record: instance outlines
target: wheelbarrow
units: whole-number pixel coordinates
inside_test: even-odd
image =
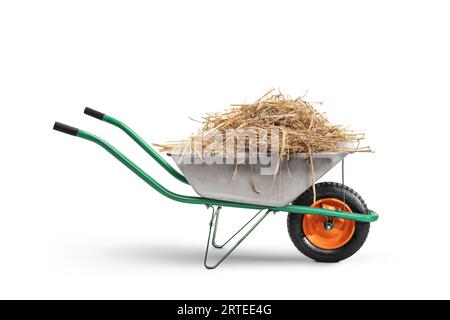
[[[183,183],[191,185],[200,196],[181,195],[171,191],[163,186],[108,142],[88,132],[55,121],[53,129],[58,131],[85,139],[98,144],[163,196],[172,200],[189,204],[204,205],[211,210],[208,238],[204,258],[204,266],[208,269],[214,269],[226,259],[255,229],[270,213],[288,212],[287,227],[290,238],[298,250],[309,258],[319,262],[336,262],[349,258],[361,248],[369,233],[370,223],[378,220],[378,214],[368,208],[361,196],[344,184],[344,159],[348,152],[318,153],[313,155],[314,170],[317,179],[340,162],[342,166],[342,183],[324,182],[313,185],[309,174],[308,157],[303,153],[288,159],[286,166],[292,169],[280,171],[280,179],[283,183],[283,191],[278,193],[269,183],[274,178],[263,174],[255,176],[256,185],[261,189],[257,193],[244,177],[251,170],[250,165],[242,165],[237,177],[231,178],[230,172],[237,169],[235,165],[198,163],[188,164],[181,161],[176,161],[182,173],[178,171],[128,126],[113,117],[87,107],[83,113],[120,128],[130,137],[173,177]],[[216,243],[220,211],[225,207],[257,210],[255,215],[222,244]],[[211,246],[221,250],[240,234],[243,235],[213,264],[208,263],[208,256]],[[167,154],[175,159],[178,154]],[[289,176],[284,176],[288,170]]]

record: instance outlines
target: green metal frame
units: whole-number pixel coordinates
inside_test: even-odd
[[[352,220],[367,223],[378,221],[378,214],[370,209],[366,214],[351,212],[347,212],[330,210],[306,206],[292,205],[288,205],[280,207],[271,207],[253,204],[235,202],[199,197],[183,195],[172,192],[163,186],[127,157],[106,141],[99,137],[88,132],[57,123],[60,126],[64,127],[63,129],[54,127],[56,130],[75,135],[81,138],[92,142],[102,147],[159,193],[172,200],[184,203],[193,204],[205,205],[212,210],[207,246],[205,254],[204,264],[206,268],[211,269],[215,268],[229,256],[241,243],[267,216],[271,212],[286,212],[298,214],[307,214]],[[245,224],[224,243],[221,245],[216,244],[216,236],[219,219],[219,214],[222,207],[228,207],[258,210],[258,213]],[[130,137],[170,174],[178,180],[186,184],[189,184],[186,178],[164,159],[148,144],[130,128],[120,121],[110,116],[94,111],[94,115],[84,112],[121,129]],[[210,245],[218,249],[222,248],[234,238],[263,211],[265,211],[252,227],[237,241],[235,245],[224,254],[215,264],[211,265],[207,264],[209,249]]]
[[[378,214],[370,209],[368,214],[363,214],[351,212],[336,211],[319,208],[315,208],[306,206],[288,205],[281,207],[270,207],[259,205],[235,202],[225,201],[200,197],[181,195],[173,192],[164,187],[127,157],[114,147],[104,140],[92,134],[82,130],[78,130],[77,136],[95,143],[102,147],[158,192],[172,200],[190,204],[197,204],[214,206],[229,207],[260,210],[265,209],[275,212],[286,212],[302,214],[308,214],[340,218],[364,222],[375,222],[378,218]],[[164,160],[146,143],[146,149],[159,164],[164,163],[163,167],[170,173],[175,176],[173,173],[177,171]],[[121,129],[134,139],[142,139],[124,125]],[[182,176],[179,172],[178,175]]]
[[[341,211],[336,211],[318,208],[294,205],[289,205],[281,207],[273,207],[235,202],[225,201],[200,197],[188,196],[178,194],[171,191],[164,187],[118,150],[114,147],[104,140],[94,135],[82,130],[78,130],[77,136],[95,143],[102,147],[127,167],[158,192],[172,200],[192,204],[197,204],[226,207],[232,207],[250,209],[268,209],[271,211],[280,211],[293,213],[318,215],[353,220],[363,222],[375,222],[378,218],[378,214],[373,211],[369,211],[369,214],[350,213]],[[156,152],[147,145],[154,159],[162,159],[159,155],[155,158],[154,154]],[[162,166],[170,173],[176,170],[167,163],[168,167]],[[130,131],[128,135],[133,136],[134,132]]]

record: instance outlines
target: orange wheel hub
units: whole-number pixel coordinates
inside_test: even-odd
[[[316,215],[311,215],[305,214],[302,223],[304,233],[308,240],[314,245],[319,248],[329,250],[340,248],[346,244],[353,236],[355,229],[355,221],[351,220],[320,216]],[[346,212],[352,212],[349,206],[340,200],[333,198],[323,198],[313,203],[311,207],[321,208],[331,210],[340,210]]]

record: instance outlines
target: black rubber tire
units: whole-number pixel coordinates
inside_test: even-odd
[[[290,238],[298,250],[309,258],[319,262],[338,262],[348,258],[358,251],[364,243],[368,235],[370,227],[370,223],[360,222],[355,222],[355,230],[351,239],[343,246],[339,248],[331,250],[326,250],[315,246],[308,240],[303,231],[303,214],[288,213],[287,226]],[[324,198],[335,198],[343,201],[345,196],[345,203],[349,206],[352,211],[364,214],[368,214],[368,209],[363,199],[352,189],[340,183],[328,182],[316,184],[316,200]],[[297,198],[293,203],[297,205],[310,206],[313,202],[313,192],[312,187]]]

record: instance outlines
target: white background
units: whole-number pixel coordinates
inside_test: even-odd
[[[273,299],[332,298],[450,298],[448,163],[448,124],[450,59],[448,7],[444,1],[188,1],[2,1],[0,5],[0,131],[1,147],[0,170],[0,298],[257,298]],[[210,214],[203,207],[177,203],[162,197],[95,144],[51,130],[55,120],[84,129],[106,138],[161,182],[177,192],[193,194],[192,190],[174,180],[118,129],[81,114],[85,105],[103,111],[127,123],[151,143],[186,137],[198,127],[188,117],[197,117],[206,111],[221,110],[230,103],[253,100],[273,86],[293,95],[301,95],[308,89],[308,99],[326,101],[324,108],[332,122],[365,129],[374,154],[356,154],[347,159],[347,183],[361,194],[371,208],[379,212],[382,218],[372,226],[368,241],[354,257],[337,264],[317,264],[297,252],[287,235],[285,213],[269,217],[238,251],[213,272],[203,269],[202,262]],[[241,210],[224,210],[222,225],[229,232],[252,213]],[[339,178],[338,169],[326,176],[326,181]]]

